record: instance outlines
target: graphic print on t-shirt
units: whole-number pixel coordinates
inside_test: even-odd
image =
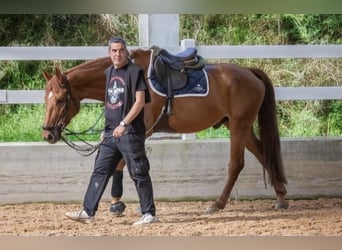
[[[124,79],[118,76],[113,76],[110,81],[107,92],[107,108],[112,109],[116,109],[122,106],[123,105],[124,93],[125,90],[124,86],[125,84]]]

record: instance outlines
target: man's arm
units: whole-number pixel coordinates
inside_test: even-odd
[[[133,105],[132,107],[122,121],[126,124],[130,124],[138,115],[144,107],[145,103],[145,91],[143,90],[141,91],[136,91],[135,98],[136,100]],[[124,133],[126,128],[122,126],[119,126],[114,130],[113,135],[115,137],[119,137]]]
[[[124,117],[123,122],[125,122],[125,124],[128,124],[132,122],[138,115],[144,107],[145,103],[145,92],[143,91],[137,91],[135,95],[136,96],[136,100],[126,116]]]

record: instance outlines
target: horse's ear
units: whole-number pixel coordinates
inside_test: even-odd
[[[133,59],[134,57],[134,50],[128,50],[128,53],[129,59]]]
[[[44,77],[46,81],[49,81],[52,77],[52,75],[47,72],[43,70],[43,72],[42,72]]]
[[[55,74],[60,81],[63,82],[63,76],[59,68],[57,67],[55,67]]]

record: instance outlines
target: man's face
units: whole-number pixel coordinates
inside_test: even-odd
[[[127,56],[128,56],[127,51],[125,48],[124,44],[120,43],[111,43],[109,51],[109,56],[110,56],[112,61],[115,68],[120,68],[126,65],[128,61]]]

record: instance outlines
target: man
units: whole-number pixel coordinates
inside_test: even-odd
[[[113,64],[105,70],[106,78],[105,119],[104,139],[100,146],[95,161],[94,168],[83,203],[83,209],[75,212],[67,212],[66,216],[76,221],[84,223],[90,223],[94,221],[99,202],[105,189],[109,179],[113,174],[118,163],[122,158],[125,160],[129,174],[135,185],[138,194],[142,216],[134,225],[138,225],[156,222],[158,220],[155,214],[155,208],[152,183],[149,173],[150,166],[145,151],[145,141],[144,108],[145,103],[150,102],[150,97],[145,81],[143,70],[137,65],[131,62],[128,58],[128,52],[125,41],[119,37],[114,37],[109,42],[109,54]]]

